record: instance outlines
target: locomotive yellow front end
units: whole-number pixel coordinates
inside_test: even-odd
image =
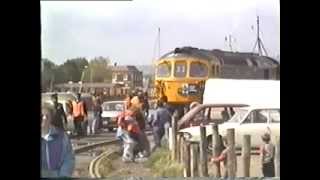
[[[156,64],[156,75],[155,79],[156,95],[159,100],[162,96],[166,96],[169,104],[174,105],[187,105],[194,101],[201,102],[204,89],[205,81],[208,79],[211,72],[209,62],[204,60],[199,59],[190,57],[186,58],[182,58],[168,57],[159,60]]]

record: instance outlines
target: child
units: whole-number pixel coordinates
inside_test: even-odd
[[[227,167],[227,155],[229,151],[228,143],[227,142],[227,138],[225,137],[220,136],[220,140],[221,138],[223,142],[222,149],[223,147],[221,154],[217,157],[213,157],[211,158],[211,162],[218,163],[223,162],[223,170],[222,175],[223,177],[227,177],[228,176]]]
[[[121,139],[123,142],[123,153],[122,160],[125,162],[133,162],[135,158],[134,151],[134,150],[138,143],[138,139],[137,137],[140,132],[140,129],[137,122],[136,121],[134,116],[134,112],[130,109],[126,109],[125,111],[119,114],[118,119],[118,126],[117,137]],[[129,108],[130,104],[130,103],[126,104]]]
[[[270,144],[270,134],[266,133],[261,137],[264,143],[264,144],[260,146],[260,153],[262,168],[263,176],[266,177],[274,177],[274,146],[271,142]]]

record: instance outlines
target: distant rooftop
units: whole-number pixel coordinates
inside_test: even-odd
[[[129,65],[125,66],[114,66],[112,67],[112,71],[140,71],[134,66]]]

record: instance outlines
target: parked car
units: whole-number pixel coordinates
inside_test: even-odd
[[[247,134],[251,136],[251,148],[258,148],[262,143],[261,136],[268,131],[271,135],[271,141],[275,142],[275,137],[280,135],[280,106],[245,106],[247,107],[242,107],[237,110],[232,118],[228,121],[219,125],[219,134],[225,136],[228,128],[235,128],[235,148],[241,148],[242,144],[243,135]],[[182,129],[179,132],[183,133],[186,138],[190,141],[200,142],[200,130],[199,126],[195,126]],[[202,110],[208,107],[215,106],[213,105],[200,105],[193,110],[186,114],[181,120],[189,119],[193,117]],[[206,127],[206,134],[208,142],[208,150],[211,150],[212,136],[212,128],[209,123]]]
[[[117,116],[118,116],[120,112],[124,111],[125,105],[125,101],[107,101],[102,104],[102,111],[103,109],[102,116],[102,120],[103,128],[107,128],[109,131],[113,131],[114,128],[117,128]]]

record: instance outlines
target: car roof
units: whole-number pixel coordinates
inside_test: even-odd
[[[201,104],[192,109],[183,116],[178,122],[178,129],[185,123],[189,122],[194,115],[194,113],[198,112],[200,109],[211,108],[215,108],[230,107],[239,108],[248,107],[248,105],[244,104]]]

